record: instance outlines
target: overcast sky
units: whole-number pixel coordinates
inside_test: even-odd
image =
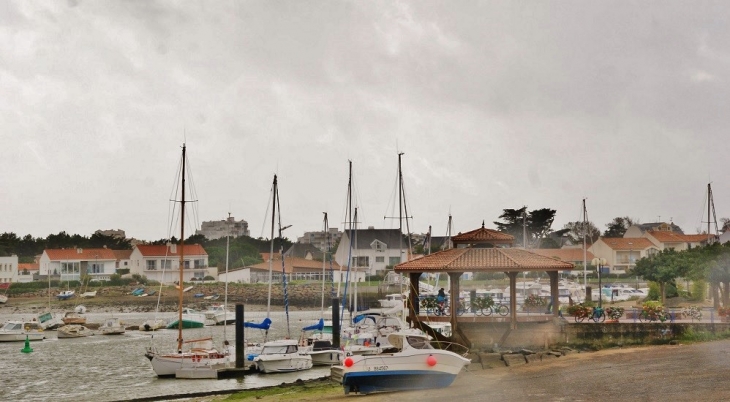
[[[360,227],[397,228],[398,203],[396,193],[398,152],[403,152],[404,187],[412,231],[424,234],[432,224],[434,236],[445,236],[449,212],[453,215],[453,234],[492,224],[505,208],[556,208],[555,231],[570,221],[581,220],[581,199],[587,198],[588,219],[601,229],[616,216],[629,216],[643,223],[672,220],[688,233],[696,233],[706,219],[706,186],[711,180],[718,219],[730,215],[728,153],[730,138],[730,6],[727,2],[660,2],[280,1],[0,1],[0,231],[42,237],[63,231],[88,236],[98,229],[124,229],[128,237],[154,241],[169,236],[169,205],[182,145],[186,141],[197,201],[198,223],[232,216],[248,221],[252,237],[269,237],[268,203],[273,176],[278,173],[282,220],[290,239],[322,228],[322,212],[328,211],[330,226],[343,228],[348,178],[348,160],[352,160]]]

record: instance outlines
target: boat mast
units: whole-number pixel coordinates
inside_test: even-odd
[[[587,258],[586,237],[586,229],[587,231],[586,222],[586,217],[587,213],[586,206],[586,200],[584,197],[583,202],[583,258],[584,288],[584,292],[587,292]],[[587,298],[586,294],[583,299]]]
[[[349,173],[347,197],[346,214],[347,219],[345,232],[348,232],[347,225],[349,225],[349,231],[348,236],[349,244],[347,264],[347,269],[345,279],[345,286],[342,301],[342,307],[340,313],[340,322],[342,322],[344,318],[344,313],[347,302],[347,290],[349,282],[349,276],[352,258],[352,249],[354,238],[353,240],[354,234],[352,228],[352,161],[349,161]],[[341,274],[342,266],[340,266],[340,279],[338,282],[338,298],[340,293],[340,285],[343,279]]]
[[[268,286],[267,309],[267,318],[270,318],[270,310],[272,287],[272,279],[274,240],[275,214],[276,216],[276,203],[277,181],[277,177],[278,176],[274,175],[272,190],[272,196],[273,204],[272,208],[271,227],[271,240],[269,260],[269,271]],[[268,335],[268,330],[266,332]]]
[[[228,216],[227,226],[226,249],[226,259],[225,266],[226,278],[224,290],[225,291],[224,300],[224,307],[223,318],[224,322],[223,335],[224,342],[227,340],[226,331],[228,320],[227,313],[228,315],[227,308],[228,282],[229,256],[230,236],[230,232],[231,214],[229,211]]]
[[[324,212],[324,220],[323,227],[324,225],[325,246],[323,251],[322,278],[322,285],[321,294],[322,292],[321,301],[321,317],[324,317],[325,290],[325,284],[326,266],[327,254],[329,246],[328,237],[329,234],[328,229],[328,223],[327,212]]]
[[[182,194],[181,203],[181,226],[179,270],[179,293],[178,320],[178,353],[182,353],[183,336],[182,338],[183,322],[182,314],[183,296],[183,279],[184,257],[184,230],[185,208],[185,181],[186,145],[183,143],[182,158],[181,185]]]

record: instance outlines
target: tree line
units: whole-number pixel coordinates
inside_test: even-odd
[[[132,250],[131,240],[95,233],[88,237],[77,234],[71,235],[63,231],[57,234],[52,234],[44,238],[35,238],[30,235],[19,237],[16,233],[8,232],[0,234],[0,256],[6,256],[17,255],[20,263],[33,263],[36,256],[42,254],[45,249],[86,248],[106,248],[114,250]],[[228,248],[229,268],[253,265],[262,262],[260,253],[270,251],[271,240],[260,238],[256,239],[246,236],[230,238],[230,244]],[[227,238],[208,240],[202,235],[192,235],[185,240],[185,244],[199,244],[208,252],[209,265],[225,269]],[[274,251],[278,252],[282,246],[285,251],[293,243],[285,237],[274,239]],[[167,239],[161,239],[148,243],[153,244],[179,243],[178,239],[174,237]]]

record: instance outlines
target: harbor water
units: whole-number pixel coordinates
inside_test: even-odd
[[[55,331],[46,331],[46,340],[30,342],[33,353],[21,353],[24,342],[0,342],[0,369],[3,379],[0,389],[0,401],[114,401],[224,390],[243,390],[296,382],[297,378],[304,380],[329,376],[329,367],[315,367],[310,370],[292,373],[270,374],[249,374],[242,378],[217,380],[211,379],[192,380],[157,378],[148,359],[144,355],[147,346],[155,346],[160,352],[175,350],[178,330],[163,330],[152,332],[129,330],[123,335],[101,335],[96,331],[94,336],[72,339],[58,339]],[[272,325],[269,332],[269,339],[280,339],[290,334],[291,338],[298,338],[303,327],[310,325],[320,318],[320,313],[312,311],[290,312],[290,323],[288,332],[285,313],[271,313]],[[198,329],[185,329],[182,334],[185,340],[212,336],[216,346],[221,347],[224,340],[224,326],[211,326]],[[120,318],[125,326],[138,325],[154,317],[154,313],[117,313],[112,316]],[[249,342],[263,342],[264,334],[262,330],[246,328],[245,335]],[[111,313],[87,313],[87,323],[103,323],[105,319],[111,317]],[[32,314],[0,314],[0,322],[22,319],[31,320]],[[265,312],[246,313],[245,321],[261,322],[266,316]],[[225,338],[233,344],[235,340],[235,328],[228,325],[225,329]],[[163,318],[172,318],[174,314],[169,313]]]

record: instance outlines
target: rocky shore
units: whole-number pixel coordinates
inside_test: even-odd
[[[95,297],[87,298],[80,297],[82,289],[74,289],[77,295],[67,300],[58,300],[56,296],[65,288],[51,288],[49,298],[49,288],[27,293],[11,294],[6,304],[0,304],[0,313],[9,314],[13,313],[26,314],[48,310],[49,304],[52,312],[70,311],[82,303],[91,312],[172,312],[177,311],[179,294],[177,289],[171,286],[161,288],[157,286],[110,286],[106,287],[94,287],[87,289],[98,293]],[[268,284],[228,284],[228,304],[243,303],[247,311],[264,311],[268,297]],[[212,283],[210,284],[198,284],[183,294],[183,305],[199,310],[206,310],[210,305],[224,303],[225,283]],[[289,307],[294,310],[308,310],[321,307],[321,284],[311,283],[307,284],[291,284],[287,288]],[[284,296],[281,286],[272,286],[271,306],[283,306]],[[362,300],[375,305],[379,295],[365,290],[362,294]],[[133,296],[131,291],[144,287],[146,292],[155,292],[149,296]],[[218,295],[217,300],[208,300],[203,297]]]

